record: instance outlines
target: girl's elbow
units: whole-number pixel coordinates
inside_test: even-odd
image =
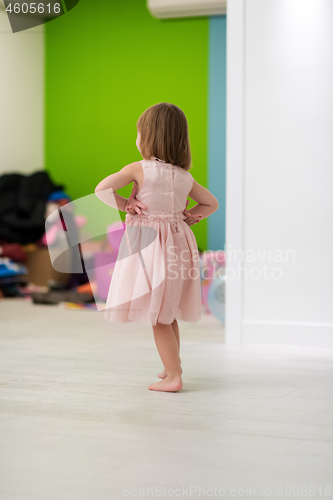
[[[96,186],[95,191],[96,195],[99,192],[104,191],[110,193],[110,192],[114,192],[114,189],[109,185],[111,184],[107,184],[102,181]]]
[[[105,191],[106,190],[105,185],[104,187],[102,183],[100,183],[96,186],[95,190],[95,194],[97,195],[103,191]]]
[[[101,197],[103,189],[98,185],[97,185],[94,192],[95,192],[95,194],[100,200],[101,198]]]

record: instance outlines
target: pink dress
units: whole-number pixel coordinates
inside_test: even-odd
[[[175,319],[188,322],[198,322],[201,318],[201,289],[199,256],[197,244],[193,231],[185,221],[184,210],[186,206],[187,197],[192,188],[194,179],[190,173],[180,167],[165,163],[160,160],[141,160],[144,177],[142,188],[136,196],[147,208],[139,215],[126,214],[126,228],[120,247],[112,277],[103,318],[119,323],[137,322],[155,325],[157,321],[164,324],[171,324]]]

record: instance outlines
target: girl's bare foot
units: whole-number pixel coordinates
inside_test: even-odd
[[[181,377],[179,376],[172,378],[171,378],[167,376],[167,377],[160,381],[160,382],[153,384],[149,386],[149,390],[168,392],[177,392],[181,390],[183,386],[183,383]]]
[[[167,376],[166,370],[165,369],[160,373],[159,372],[158,377],[161,379],[165,379]],[[181,368],[181,370],[181,375],[183,372]]]

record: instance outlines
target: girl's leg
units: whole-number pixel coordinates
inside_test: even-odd
[[[166,378],[155,384],[149,386],[150,390],[170,392],[176,392],[182,389],[181,369],[179,355],[179,347],[172,325],[165,325],[157,322],[156,326],[153,326],[154,337],[156,345],[167,375]]]
[[[177,341],[178,347],[178,353],[180,350],[180,341],[179,328],[177,320],[175,319],[172,324],[172,327]]]
[[[180,341],[179,328],[177,320],[175,319],[171,325],[173,329],[176,339],[178,346],[178,352],[180,352]],[[167,374],[165,368],[164,369],[160,374],[159,372],[158,377],[162,379],[166,378]],[[181,372],[182,374],[182,369]],[[181,360],[180,361],[181,363]]]

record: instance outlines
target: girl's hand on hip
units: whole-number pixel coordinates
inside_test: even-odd
[[[187,200],[186,205],[186,207],[183,212],[187,218],[183,220],[190,226],[195,224],[199,222],[202,216],[201,214],[192,215],[187,211],[187,207],[189,202],[189,200]]]
[[[135,214],[136,213],[140,215],[142,213],[140,209],[140,208],[144,209],[148,208],[145,205],[135,198],[137,190],[137,187],[134,185],[130,196],[127,201],[125,208],[125,211],[131,214]]]

